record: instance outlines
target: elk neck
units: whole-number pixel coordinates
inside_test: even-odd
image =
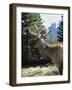
[[[39,38],[35,46],[36,48],[41,49],[39,48],[44,49],[47,47],[48,47],[48,45],[44,39],[43,38]]]

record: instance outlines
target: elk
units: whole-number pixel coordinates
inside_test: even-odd
[[[48,44],[43,38],[44,37],[50,33],[50,31],[45,34],[42,34],[40,30],[39,31],[40,27],[39,29],[35,24],[35,28],[31,29],[30,27],[30,30],[29,30],[31,34],[35,37],[37,37],[35,39],[35,43],[34,47],[38,49],[41,56],[46,59],[49,58],[51,59],[52,63],[56,64],[58,67],[61,75],[63,71],[62,72],[63,68],[63,46],[61,42],[61,44],[53,45]]]

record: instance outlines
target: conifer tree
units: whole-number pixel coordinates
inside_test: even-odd
[[[26,64],[30,61],[28,60],[35,59],[39,59],[40,57],[40,55],[37,49],[33,48],[34,36],[29,33],[29,29],[31,26],[38,25],[36,26],[41,27],[41,23],[42,25],[41,21],[40,14],[36,13],[22,13],[21,18],[21,22],[22,20],[21,24],[21,28],[22,32],[21,30],[22,34],[21,32],[22,40],[21,38],[22,42],[22,67],[24,63],[25,64],[26,62]]]
[[[60,42],[63,42],[63,16],[61,16],[61,19],[59,23],[57,34],[58,34],[57,37],[59,39],[56,39]]]

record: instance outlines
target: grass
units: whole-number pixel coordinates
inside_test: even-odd
[[[49,76],[56,75],[60,75],[59,70],[57,66],[52,64],[48,64],[45,66],[39,67],[41,66],[32,67],[22,68],[21,75],[23,77],[29,77],[42,76]]]

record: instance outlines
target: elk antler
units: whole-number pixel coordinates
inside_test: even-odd
[[[44,39],[52,30],[49,31],[47,31],[46,34],[43,34]]]
[[[37,25],[33,26],[32,25],[30,29],[29,27],[29,31],[30,33],[38,38],[42,37],[41,36],[39,28],[38,29]]]
[[[30,33],[38,38],[45,38],[52,30],[46,32],[46,34],[42,33],[41,33],[40,29],[42,28],[38,28],[37,25],[33,25],[35,26],[31,26],[31,28],[29,30]]]

